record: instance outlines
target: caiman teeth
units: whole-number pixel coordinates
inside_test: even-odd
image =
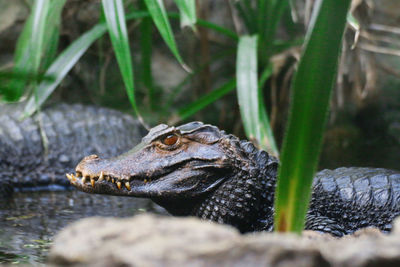
[[[99,183],[100,182],[104,180],[104,174],[102,170],[98,179]]]
[[[131,188],[129,182],[126,182],[125,185],[125,186],[130,192]]]
[[[130,181],[133,180],[132,177],[128,177],[127,179],[123,178],[116,178],[109,175],[104,174],[104,171],[101,171],[99,176],[92,176],[88,174],[84,174],[80,172],[76,172],[76,174],[70,173],[66,173],[66,176],[70,182],[76,182],[77,178],[82,177],[81,180],[81,184],[86,184],[89,180],[91,185],[94,189],[96,182],[101,182],[105,180],[112,183],[116,184],[116,185],[119,190],[123,190],[124,185],[128,191],[131,191],[131,188]],[[144,178],[142,181],[145,183],[152,182],[152,179],[148,178]]]
[[[73,173],[69,174],[66,174],[66,175],[70,182],[75,182],[76,180],[76,178]]]

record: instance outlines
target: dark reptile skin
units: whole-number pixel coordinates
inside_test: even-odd
[[[392,170],[377,168],[370,168],[351,167],[347,168],[340,168],[333,170],[323,170],[316,175],[314,182],[314,188],[309,211],[309,220],[307,227],[322,231],[331,232],[333,227],[342,234],[346,234],[354,232],[354,230],[368,226],[375,226],[384,231],[390,231],[392,227],[391,221],[400,214],[400,173]],[[333,222],[322,224],[323,218],[327,218]]]
[[[0,194],[9,195],[10,189],[10,184],[17,190],[34,190],[51,185],[69,186],[68,180],[65,179],[65,173],[73,171],[77,163],[81,160],[83,156],[96,153],[107,157],[117,155],[129,149],[139,142],[145,131],[138,122],[128,115],[110,109],[76,104],[72,105],[64,104],[57,104],[43,110],[30,118],[20,121],[21,108],[15,105],[8,105],[0,106]],[[45,152],[42,137],[44,133],[48,140],[48,148]]]
[[[305,229],[329,233],[338,236],[350,234],[364,227],[376,227],[385,232],[392,230],[392,222],[395,217],[400,215],[400,172],[381,168],[343,167],[332,170],[324,170],[317,173],[314,180],[309,210],[306,219]],[[197,208],[193,214],[204,219],[233,225],[242,232],[257,231],[273,231],[273,206],[277,167],[277,161],[270,157],[263,151],[258,151],[247,142],[241,140],[240,145],[250,157],[253,157],[258,164],[254,168],[242,169],[238,175],[228,180]]]

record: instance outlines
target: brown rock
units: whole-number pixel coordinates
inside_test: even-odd
[[[56,238],[50,254],[50,262],[56,265],[68,264],[99,266],[236,266],[329,266],[318,250],[304,246],[301,250],[297,249],[297,241],[299,237],[292,235],[285,235],[286,239],[282,239],[282,235],[265,233],[258,235],[254,234],[241,236],[234,228],[203,221],[193,218],[179,218],[142,215],[127,219],[95,218],[85,219],[71,225],[61,232]]]
[[[55,265],[114,266],[399,266],[400,262],[400,237],[396,231],[390,235],[385,235],[374,229],[365,229],[357,232],[353,235],[340,239],[330,236],[308,231],[302,236],[298,236],[290,234],[266,233],[256,233],[241,235],[232,227],[203,221],[193,218],[185,218],[163,217],[151,215],[140,215],[133,218],[124,219],[96,218],[85,219],[71,225],[62,231],[56,238],[49,257],[51,263]],[[400,220],[397,220],[396,227],[400,226]]]

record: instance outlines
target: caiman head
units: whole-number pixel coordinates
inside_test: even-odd
[[[223,184],[232,184],[221,193],[235,195],[234,189],[244,196],[249,186],[257,186],[256,176],[260,173],[259,164],[267,165],[271,159],[266,152],[257,150],[250,142],[241,141],[232,135],[228,135],[221,131],[217,127],[199,122],[193,122],[177,127],[170,127],[164,124],[159,125],[151,129],[138,145],[131,150],[117,157],[103,160],[96,155],[86,156],[76,167],[76,174],[66,174],[72,185],[84,192],[114,195],[150,198],[175,215],[196,215],[201,216],[198,211],[207,207],[200,208],[205,202],[210,201],[210,195],[218,191]],[[242,189],[233,188],[241,185]]]

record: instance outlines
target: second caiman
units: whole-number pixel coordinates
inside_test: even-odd
[[[85,157],[76,168],[76,174],[66,174],[72,185],[85,192],[93,193],[150,198],[174,215],[189,215],[234,226],[242,232],[272,230],[274,210],[273,206],[278,164],[277,159],[258,149],[249,141],[241,141],[236,137],[221,131],[217,127],[197,122],[193,122],[177,127],[172,127],[162,124],[151,129],[138,145],[126,153],[114,158],[102,159],[95,155]],[[377,227],[383,231],[391,231],[393,219],[400,214],[400,172],[385,169],[352,167],[320,171],[314,179],[312,196],[306,219],[306,229],[330,233],[336,236],[348,235],[361,228],[371,226]]]

